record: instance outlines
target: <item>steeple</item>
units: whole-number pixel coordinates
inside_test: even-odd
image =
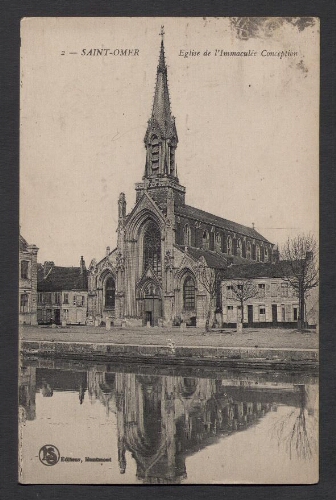
[[[152,111],[144,140],[147,151],[145,175],[144,178],[153,177],[172,177],[176,178],[175,165],[175,151],[178,140],[175,124],[175,120],[171,113],[167,74],[167,68],[165,59],[164,42],[163,38],[164,34],[162,25],[161,30],[161,43],[159,59],[157,68],[156,83]]]
[[[174,211],[174,206],[185,204],[185,188],[179,184],[175,159],[175,151],[177,146],[178,140],[175,124],[175,120],[171,112],[165,55],[163,26],[161,26],[161,41],[159,57],[156,74],[156,82],[152,110],[144,140],[146,151],[146,162],[144,175],[141,182],[135,184],[137,202],[143,195],[145,191],[158,206],[163,213],[167,213],[167,203],[170,207],[170,211]]]

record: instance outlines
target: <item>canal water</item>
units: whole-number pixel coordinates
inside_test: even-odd
[[[19,400],[19,446],[21,482],[35,483],[148,484],[274,484],[315,483],[318,479],[318,378],[311,374],[264,371],[245,371],[203,368],[170,367],[149,365],[102,364],[74,361],[62,361],[23,358],[20,367]]]

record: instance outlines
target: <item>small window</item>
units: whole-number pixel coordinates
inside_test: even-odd
[[[282,283],[281,286],[281,296],[284,297],[288,297],[288,283]]]
[[[298,320],[298,310],[295,306],[295,308],[293,308],[293,320],[296,321]]]
[[[82,296],[82,301],[81,305],[84,306],[85,304],[85,296]]]
[[[243,290],[243,285],[242,284],[238,284],[237,287],[239,290]]]
[[[73,297],[73,305],[76,306],[77,301],[77,297],[75,294]]]
[[[265,284],[261,283],[259,283],[258,286],[259,289],[261,289],[265,290]]]
[[[265,315],[265,308],[264,307],[260,307],[259,311],[260,315]]]
[[[25,261],[21,261],[21,278],[23,279],[27,279],[29,278],[28,273],[29,261],[23,260]]]
[[[69,295],[70,294],[66,293],[64,295],[64,304],[69,304]]]
[[[285,306],[282,306],[281,310],[281,314],[282,322],[285,322],[286,320]]]
[[[20,299],[20,311],[21,313],[25,313],[28,312],[28,294],[24,293],[25,294],[21,294]]]
[[[233,310],[233,306],[227,306],[227,310]]]
[[[228,289],[226,290],[232,290],[233,288],[233,286],[232,285],[228,285],[226,288]]]

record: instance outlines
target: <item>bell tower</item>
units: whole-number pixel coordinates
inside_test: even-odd
[[[158,204],[163,209],[166,205],[166,201],[168,193],[168,187],[173,188],[175,202],[181,204],[185,204],[185,188],[179,184],[177,173],[175,154],[178,142],[178,138],[175,123],[175,118],[172,116],[170,103],[167,72],[167,68],[165,59],[164,38],[164,27],[161,25],[161,42],[159,58],[157,69],[155,90],[151,116],[148,122],[146,133],[144,139],[146,151],[146,157],[145,170],[142,183],[136,183],[137,201],[146,189],[150,195]]]
[[[167,74],[167,68],[165,60],[164,43],[163,37],[164,35],[163,27],[161,27],[161,45],[158,65],[154,98],[151,117],[148,122],[148,125],[144,140],[146,149],[146,157],[145,178],[170,177],[176,179],[175,151],[177,146],[178,140],[175,124],[175,119],[171,113]]]

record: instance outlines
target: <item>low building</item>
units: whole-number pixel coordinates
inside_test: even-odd
[[[37,254],[39,249],[34,245],[29,245],[25,239],[20,234],[19,243],[19,320],[19,324],[24,324],[37,325]]]
[[[87,293],[88,289],[87,280],[87,272],[83,256],[81,258],[79,267],[65,267],[55,266],[53,262],[46,262],[38,265],[37,278],[37,288],[38,296],[37,319],[39,324],[73,324],[82,325],[86,324],[87,312]]]
[[[242,312],[240,303],[234,291],[235,286],[240,286],[247,281],[251,282],[255,289],[255,295],[244,301],[243,319],[244,326],[257,327],[267,327],[271,326],[296,328],[299,315],[299,299],[296,292],[284,276],[284,267],[285,263],[280,261],[276,263],[261,263],[237,265],[232,265],[227,269],[225,278],[222,282],[222,313],[224,326],[232,327],[241,321]],[[306,320],[309,326],[316,326],[318,322],[318,289],[313,289],[306,296]]]

